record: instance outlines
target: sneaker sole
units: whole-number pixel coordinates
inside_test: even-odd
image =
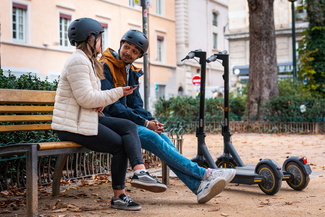
[[[230,175],[229,173],[227,177],[221,176],[217,176],[223,178],[226,180],[227,184],[231,182],[234,178],[236,175],[236,170],[235,169],[231,169],[232,171],[232,172]]]
[[[142,207],[141,206],[137,207],[129,207],[123,206],[111,205],[111,208],[116,209],[124,210],[133,211],[137,211],[141,210]]]
[[[202,204],[207,202],[217,195],[221,193],[224,189],[225,188],[227,183],[226,182],[224,179],[220,179],[211,189],[211,191],[206,196],[199,199],[198,202],[198,203]]]
[[[166,191],[167,187],[165,186],[159,186],[152,184],[140,182],[133,181],[132,183],[131,181],[131,186],[138,188],[144,189],[147,190],[151,192],[153,192],[157,193]]]
[[[233,172],[230,177],[229,176],[226,180],[227,184],[231,182],[234,178],[236,174],[236,170],[234,171]]]

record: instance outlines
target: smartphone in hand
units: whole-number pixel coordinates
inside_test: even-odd
[[[137,84],[133,84],[135,85],[131,85],[131,88],[134,88],[140,86]]]

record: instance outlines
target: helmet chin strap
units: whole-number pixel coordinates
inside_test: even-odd
[[[97,53],[96,51],[97,39],[100,35],[96,36],[95,35],[94,46],[91,46],[91,45],[88,41],[87,39],[87,43],[90,47],[91,51],[91,56],[94,58],[96,58],[98,54]],[[100,46],[102,50],[102,39],[101,41],[101,45]]]

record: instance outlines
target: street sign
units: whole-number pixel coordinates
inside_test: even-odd
[[[198,75],[197,75],[193,77],[192,80],[193,85],[198,86],[201,84],[201,77]]]
[[[152,7],[151,0],[146,0],[145,3],[146,1],[146,6],[147,8],[151,8]],[[143,0],[134,0],[134,4],[140,6],[141,6],[141,1]]]

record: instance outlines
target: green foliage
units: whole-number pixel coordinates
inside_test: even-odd
[[[240,87],[229,93],[230,101],[230,108],[233,112],[234,113],[230,113],[230,117],[231,117],[236,114],[239,115],[241,115],[241,117],[234,118],[233,120],[240,120],[245,113],[246,115],[246,105],[248,97],[248,86],[250,85],[243,83],[241,83]],[[233,119],[229,119],[231,120]]]
[[[24,74],[19,77],[17,77],[9,72],[8,76],[5,76],[2,70],[0,70],[0,88],[7,89],[16,89],[37,90],[48,90],[55,91],[59,81],[55,80],[54,82],[50,82],[46,79],[47,80],[42,80],[38,77],[34,75],[31,75],[31,73]]]
[[[263,116],[263,121],[288,122],[319,122],[324,121],[325,110],[323,109],[325,101],[321,97],[317,98],[311,90],[306,89],[304,83],[301,81],[294,80],[291,78],[284,78],[278,81],[279,97],[275,97],[270,99],[267,103],[262,106]],[[305,111],[300,109],[305,106]]]
[[[302,81],[293,81],[293,79],[291,78],[286,78],[279,80],[278,85],[279,91],[279,95],[280,97],[285,96],[295,96],[308,97],[312,97],[312,93],[309,91],[305,89],[305,86]]]
[[[315,1],[310,0],[306,2],[305,7],[307,10],[309,26],[302,34],[303,38],[299,43],[299,50],[298,48],[299,56],[299,79],[303,80],[305,84],[305,88],[313,93],[314,96],[318,96],[325,97],[325,21],[325,0]]]
[[[295,81],[291,78],[285,78],[280,80],[278,84],[279,92],[279,97],[272,98],[264,105],[262,107],[264,121],[277,122],[321,122],[325,121],[325,99],[314,97],[313,92],[305,89],[302,81]],[[168,126],[181,122],[182,123],[194,121],[198,121],[199,111],[199,98],[178,97],[167,99],[159,99],[155,105],[155,114],[157,118]],[[230,121],[246,120],[246,115],[245,107],[247,100],[247,87],[243,86],[240,90],[236,90],[230,93]],[[222,122],[224,113],[223,106],[223,98],[210,98],[205,100],[205,121],[209,121]],[[254,120],[251,116],[249,120]]]
[[[266,121],[290,122],[325,122],[325,99],[318,99],[309,97],[305,97],[296,95],[297,96],[282,96],[273,98],[268,102],[264,105],[263,109]]]
[[[175,97],[167,100],[160,98],[155,105],[155,114],[156,118],[167,125],[177,122],[199,121],[200,98],[184,97]],[[222,121],[224,112],[223,107],[223,98],[210,98],[205,100],[205,121]],[[244,101],[236,98],[230,100],[230,120],[240,120],[244,114],[245,108]]]

